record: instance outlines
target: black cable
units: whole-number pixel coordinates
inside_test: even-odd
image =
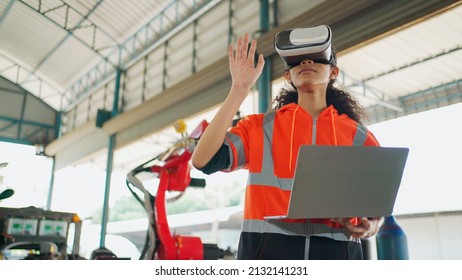
[[[142,251],[140,255],[139,260],[144,260],[144,258],[149,246],[149,232],[147,232],[146,235],[145,241]],[[148,222],[149,224],[149,221]]]
[[[130,181],[126,180],[126,185],[131,193],[140,204],[142,205],[143,209],[145,209],[144,207],[144,203],[143,201],[131,187],[129,182]]]

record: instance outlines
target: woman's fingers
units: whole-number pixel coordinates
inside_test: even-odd
[[[381,217],[375,218],[367,218],[363,217],[359,219],[359,224],[352,224],[349,218],[334,218],[330,219],[330,221],[339,223],[348,233],[354,237],[359,238],[366,238],[372,236],[377,233],[379,227],[378,225],[380,221]]]
[[[248,58],[248,51],[249,37],[248,33],[245,33],[242,47],[242,56],[240,57],[247,58]]]
[[[251,45],[249,51],[249,36],[247,32],[243,37],[238,37],[238,40],[236,44],[236,48],[234,50],[233,44],[230,44],[228,48],[228,57],[230,61],[235,61],[235,60],[243,58],[244,59],[253,58],[255,54],[256,50],[256,40],[252,40]]]
[[[257,41],[254,38],[251,43],[249,52],[248,57],[253,60],[256,52]]]
[[[260,54],[258,58],[258,61],[256,69],[257,73],[259,73],[259,76],[262,72],[264,67],[265,61],[263,54]]]
[[[234,50],[233,45],[229,45],[228,52],[229,64],[232,81],[234,86],[246,87],[250,88],[256,81],[262,72],[265,63],[264,58],[262,54],[260,54],[256,63],[255,62],[255,56],[257,45],[257,40],[253,40],[250,44],[250,39],[247,32],[243,37],[239,37],[236,44]]]

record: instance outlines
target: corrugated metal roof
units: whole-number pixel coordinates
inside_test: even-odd
[[[171,1],[151,1],[149,0],[133,1],[115,0],[117,1],[107,1],[103,2],[96,12],[90,15],[89,19],[97,25],[98,27],[112,35],[121,44],[126,38],[137,30],[166,7]],[[68,3],[76,2],[77,3],[85,3],[85,1],[73,1]]]
[[[41,87],[29,87],[28,90],[40,97],[56,109],[62,109],[61,96],[69,86],[111,53],[116,51],[128,38],[167,7],[172,4],[172,0],[161,0],[157,1],[145,0],[132,1],[118,0],[105,1],[101,0],[78,0],[64,1],[60,0],[46,1],[24,0],[12,1],[0,0],[0,48],[3,59],[0,59],[0,67],[3,76],[22,85],[26,88],[27,83],[39,79],[43,81]],[[184,13],[190,6],[189,1],[179,1],[178,9],[173,9],[166,17],[175,20],[176,11]],[[52,89],[44,93],[43,84]],[[9,71],[9,68],[21,68],[16,71]],[[195,1],[197,6],[205,1]],[[19,76],[18,71],[23,72]]]
[[[356,81],[360,81],[386,94],[390,98],[395,98],[462,79],[462,67],[460,67],[462,60],[462,5],[451,10],[405,29],[339,57],[338,61],[339,67]]]

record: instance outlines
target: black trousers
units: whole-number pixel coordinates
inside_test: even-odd
[[[306,259],[306,237],[302,236],[293,236],[271,233],[254,233],[242,232],[240,238],[238,254],[237,258],[243,260],[298,260]],[[309,248],[308,259],[313,260],[359,260],[363,259],[362,248],[360,243],[353,242],[339,241],[324,237],[315,236],[311,236],[309,242]]]

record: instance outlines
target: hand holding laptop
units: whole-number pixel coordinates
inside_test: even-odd
[[[374,235],[378,232],[379,228],[379,223],[382,217],[368,218],[363,217],[358,219],[359,223],[355,225],[350,222],[350,218],[340,218],[330,219],[331,221],[336,222],[342,225],[344,229],[348,231],[350,235],[356,238],[366,238],[370,237]]]

